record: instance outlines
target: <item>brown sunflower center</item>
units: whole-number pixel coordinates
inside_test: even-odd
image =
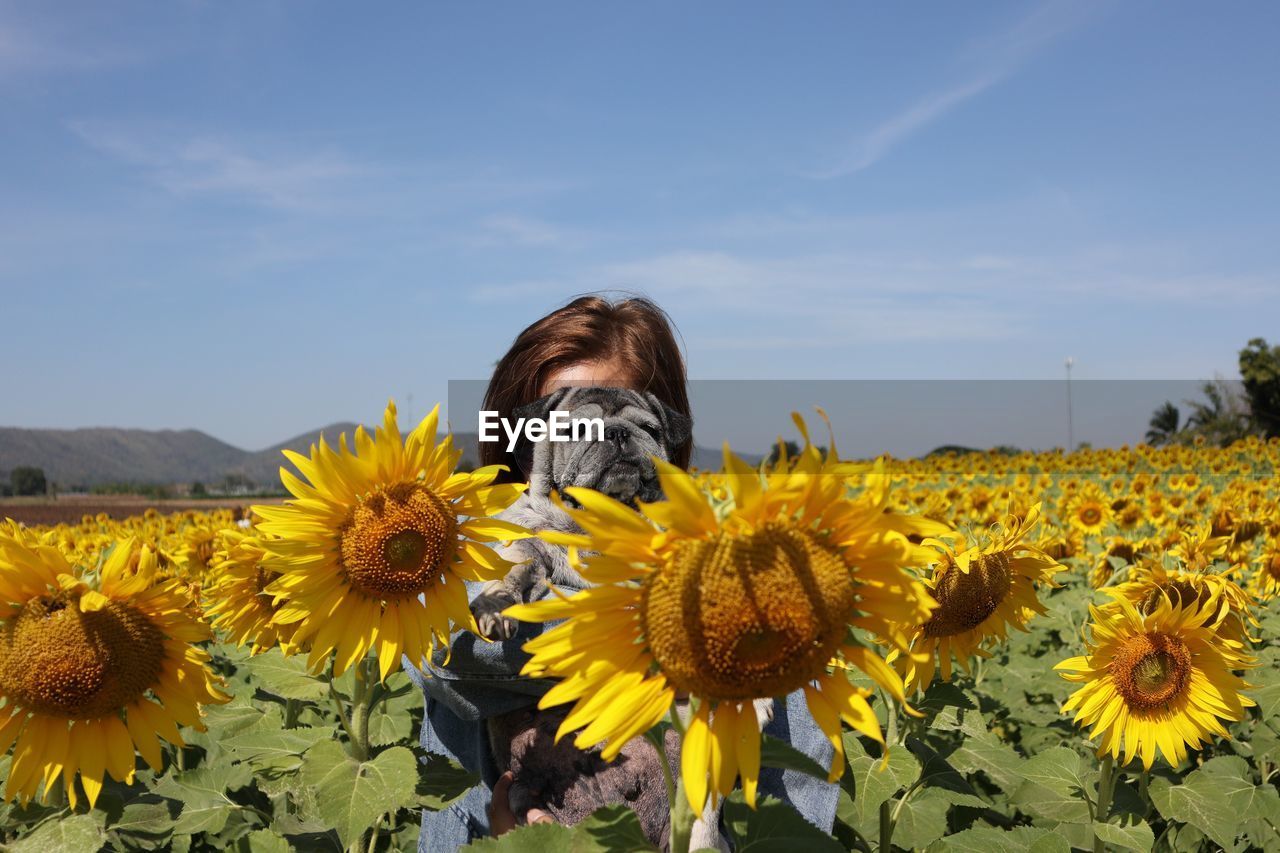
[[[1117,651],[1110,665],[1110,672],[1116,687],[1130,709],[1150,710],[1162,707],[1184,695],[1190,683],[1191,671],[1191,653],[1180,638],[1158,633],[1137,635],[1126,639]]]
[[[1265,569],[1269,576],[1275,580],[1280,581],[1280,551],[1272,554],[1269,559],[1265,562]]]
[[[452,557],[456,548],[457,520],[446,503],[431,490],[416,482],[405,482],[381,489],[359,504],[341,534],[342,564],[352,585],[369,596],[377,598],[393,598],[415,596],[425,590]]]
[[[1252,519],[1241,521],[1235,532],[1236,541],[1241,542],[1246,542],[1251,541],[1259,536],[1263,531],[1263,525],[1259,522]]]
[[[1004,551],[981,555],[971,561],[968,572],[963,572],[948,558],[946,569],[932,593],[939,605],[923,627],[925,636],[936,637],[955,635],[977,627],[995,612],[1012,588],[1012,571],[1009,554]]]
[[[1132,563],[1136,555],[1135,548],[1131,543],[1125,542],[1121,542],[1112,545],[1107,551],[1107,555],[1117,557],[1128,563]]]
[[[274,597],[266,591],[266,587],[270,585],[275,579],[275,575],[267,571],[261,563],[257,563],[254,567],[253,583],[256,594],[269,599]]]
[[[1078,515],[1081,522],[1088,526],[1093,526],[1099,524],[1102,518],[1102,514],[1101,510],[1098,506],[1090,504],[1080,508]]]
[[[61,596],[35,599],[25,604],[19,614],[0,625],[0,691],[18,706],[38,713],[74,719],[94,719],[109,715],[132,703],[158,682],[165,665],[164,635],[145,614],[122,602],[112,601],[101,610],[82,613],[75,599]]]
[[[640,612],[643,631],[656,660],[677,689],[710,698],[735,701],[784,695],[821,676],[845,635],[847,622],[856,603],[855,585],[849,569],[837,553],[808,532],[774,522],[748,535],[721,534],[714,539],[685,543],[645,585]]]

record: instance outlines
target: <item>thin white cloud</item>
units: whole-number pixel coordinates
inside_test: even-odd
[[[1280,280],[1265,272],[1231,275],[1182,269],[1162,261],[1154,248],[1142,248],[1121,256],[1094,248],[1044,255],[934,251],[822,252],[787,254],[686,250],[572,269],[559,278],[524,279],[470,289],[473,299],[488,304],[512,304],[542,298],[557,299],[569,293],[613,288],[650,295],[677,315],[717,318],[697,336],[700,350],[840,348],[873,342],[927,341],[933,346],[984,340],[1024,339],[1065,317],[1084,318],[1098,311],[1129,312],[1156,305],[1194,307],[1211,298],[1215,306],[1256,304],[1276,297]]]
[[[833,254],[795,257],[755,258],[717,251],[679,251],[626,262],[608,263],[578,271],[560,280],[526,280],[471,289],[473,297],[485,303],[506,303],[538,296],[614,288],[649,295],[678,314],[718,317],[716,325],[742,330],[747,334],[699,336],[700,349],[737,349],[749,345],[772,349],[837,347],[870,341],[987,339],[1007,337],[1020,327],[1017,306],[998,301],[974,301],[969,294],[951,292],[947,285],[888,274],[855,258]],[[795,329],[806,329],[804,336],[792,334]]]
[[[487,247],[554,248],[578,242],[578,235],[570,232],[563,227],[540,219],[518,215],[505,214],[487,216],[480,221],[478,231],[473,234],[470,241],[472,245]]]
[[[871,167],[909,137],[1008,78],[1057,39],[1081,26],[1091,14],[1091,4],[1066,0],[1051,0],[1037,7],[1000,33],[970,45],[962,58],[970,70],[960,75],[960,82],[942,87],[919,98],[879,123],[854,141],[849,152],[834,165],[807,173],[810,178],[825,179],[848,176]]]
[[[331,151],[252,150],[244,144],[209,135],[179,136],[167,128],[85,120],[68,122],[70,129],[91,147],[143,169],[151,181],[175,195],[221,195],[269,207],[292,209],[327,209],[339,203],[339,191],[344,183],[366,172],[367,168]]]
[[[4,8],[0,6],[0,78],[14,74],[35,73],[62,73],[92,71],[110,67],[131,64],[139,61],[139,57],[132,52],[108,45],[87,43],[73,38],[66,33],[50,31],[47,27],[37,28],[17,20]]]

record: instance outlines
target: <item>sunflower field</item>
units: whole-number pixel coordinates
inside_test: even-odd
[[[970,453],[856,463],[810,441],[807,423],[795,417],[804,447],[752,466],[726,449],[720,471],[687,472],[657,462],[666,501],[630,508],[594,492],[570,489],[562,504],[577,531],[532,533],[498,518],[524,487],[499,483],[497,468],[456,471],[461,454],[431,415],[402,435],[391,404],[379,429],[289,455],[281,480],[293,497],[281,505],[112,519],[104,515],[52,527],[0,524],[0,847],[17,851],[417,850],[421,811],[443,809],[479,781],[471,772],[417,747],[423,699],[404,667],[445,650],[456,631],[474,631],[466,584],[499,579],[513,566],[501,546],[533,535],[565,548],[590,587],[509,608],[512,619],[552,623],[526,646],[525,675],[555,680],[540,706],[571,706],[560,734],[609,761],[632,739],[679,733],[680,761],[664,779],[671,816],[664,848],[688,852],[697,818],[712,807],[737,851],[1280,850],[1280,442],[1250,439],[1222,448],[1201,444],[1044,453]],[[629,809],[611,805],[576,826],[530,825],[471,845],[485,851],[656,850]],[[761,733],[756,700],[800,695],[830,747],[820,761]],[[779,769],[829,780],[838,795],[831,835],[759,789],[762,777]]]

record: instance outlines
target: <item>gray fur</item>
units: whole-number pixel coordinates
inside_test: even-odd
[[[590,487],[629,505],[659,500],[663,497],[651,457],[667,460],[690,438],[690,419],[668,408],[650,394],[621,389],[572,387],[562,389],[514,413],[518,417],[547,417],[551,410],[568,411],[571,417],[600,417],[612,431],[605,441],[526,443],[515,451],[531,487],[499,517],[532,530],[582,531],[550,497],[553,493],[569,504],[574,503],[564,490],[572,486]],[[490,747],[499,770],[512,770],[515,778],[509,791],[511,808],[518,816],[537,806],[560,824],[575,824],[603,805],[625,804],[635,811],[648,839],[665,851],[669,843],[669,810],[662,770],[654,747],[640,736],[626,743],[615,761],[603,762],[598,748],[578,749],[569,736],[556,743],[554,736],[569,707],[541,710],[530,706],[488,720]],[[481,633],[493,639],[510,639],[518,624],[501,613],[509,606],[543,597],[549,583],[573,591],[590,585],[569,563],[566,549],[533,538],[510,543],[500,553],[517,564],[502,580],[489,583],[471,605]],[[718,831],[719,810],[708,805],[693,829],[694,848],[729,849]],[[673,773],[680,773],[678,738],[668,729],[663,751]],[[761,728],[772,718],[773,700],[755,702]],[[687,707],[681,701],[679,712],[687,719]]]
[[[571,506],[574,501],[564,490],[573,486],[595,489],[627,504],[660,500],[662,496],[652,457],[669,460],[676,449],[690,438],[690,420],[666,406],[652,394],[617,388],[589,387],[565,387],[513,413],[516,417],[547,417],[551,411],[567,411],[570,418],[600,418],[604,423],[606,439],[569,442],[521,442],[515,452],[529,480],[529,490],[499,517],[533,530],[580,532],[569,517],[549,498],[554,493]],[[509,606],[542,597],[548,583],[578,589],[587,585],[579,573],[569,565],[565,549],[534,539],[517,541],[504,549],[504,558],[520,563],[501,580],[489,583],[471,605],[481,633],[491,639],[507,639],[514,635],[517,623],[501,613]]]

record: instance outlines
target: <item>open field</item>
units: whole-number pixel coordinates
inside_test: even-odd
[[[94,516],[105,513],[107,517],[117,520],[141,514],[150,507],[161,513],[172,513],[192,510],[207,512],[216,509],[244,509],[251,505],[279,503],[282,498],[218,497],[203,499],[190,499],[156,500],[142,496],[128,495],[69,495],[52,499],[44,497],[26,498],[0,498],[0,519],[11,518],[26,525],[52,525],[79,522],[85,515]]]
[[[807,701],[847,757],[833,769],[837,796],[833,834],[818,831],[780,800],[762,796],[752,810],[739,786],[723,802],[724,823],[739,849],[783,835],[788,849],[884,851],[1040,850],[1280,851],[1280,480],[1280,443],[1252,440],[1224,448],[1185,446],[1051,453],[943,455],[826,472],[815,449],[781,464],[792,473],[699,473],[675,508],[739,498],[746,488],[785,489],[807,465],[824,506],[843,508],[846,542],[897,544],[887,551],[842,552],[830,545],[821,522],[802,522],[788,510],[746,537],[773,536],[786,524],[817,560],[849,559],[825,586],[854,581],[859,612],[884,619],[837,625],[854,648],[795,674],[789,657],[774,661],[782,692],[827,679]],[[237,523],[233,501],[171,501],[154,507],[137,498],[87,498],[4,502],[8,514],[65,513],[71,521],[0,534],[0,575],[11,603],[36,590],[8,616],[36,641],[51,637],[30,627],[79,595],[81,619],[169,602],[155,613],[186,648],[182,692],[158,682],[140,715],[129,706],[127,734],[114,710],[101,731],[116,733],[106,756],[85,736],[66,738],[67,717],[45,702],[27,722],[4,723],[16,745],[0,761],[9,797],[39,792],[41,760],[55,768],[44,802],[0,804],[0,841],[16,850],[415,850],[421,809],[442,809],[476,779],[453,763],[419,753],[422,696],[381,647],[410,637],[409,658],[425,649],[410,615],[391,629],[381,619],[418,593],[384,603],[355,590],[360,578],[325,555],[354,526],[336,514],[332,541],[318,524],[290,529]],[[633,811],[611,806],[576,826],[523,827],[477,850],[649,850]],[[803,594],[781,595],[787,572],[806,568],[793,557],[753,569],[772,573],[730,617],[748,613],[780,638],[797,617],[825,618]],[[767,738],[756,757],[761,777],[779,767],[827,778],[828,766]],[[40,700],[38,673],[64,659],[46,654],[36,667],[0,666],[0,686]],[[314,609],[300,594],[322,583],[342,597],[293,622],[275,618],[287,607]],[[624,611],[588,613],[621,631],[581,651],[632,647]],[[37,581],[21,580],[56,549],[79,569]],[[322,641],[339,642],[351,665],[338,674]],[[277,571],[275,553],[301,554],[300,570]],[[927,589],[932,599],[914,612],[899,605]],[[89,594],[93,583],[113,598],[106,611]],[[838,695],[852,697],[839,713],[820,713]],[[28,647],[12,643],[0,662],[19,660]],[[218,689],[192,704],[203,679]],[[348,648],[372,636],[368,655]],[[641,581],[616,581],[619,596]],[[626,510],[611,523],[634,526]],[[114,557],[122,540],[137,550]],[[909,709],[890,694],[904,688]],[[74,662],[64,672],[78,690]],[[408,528],[375,528],[402,537]]]

